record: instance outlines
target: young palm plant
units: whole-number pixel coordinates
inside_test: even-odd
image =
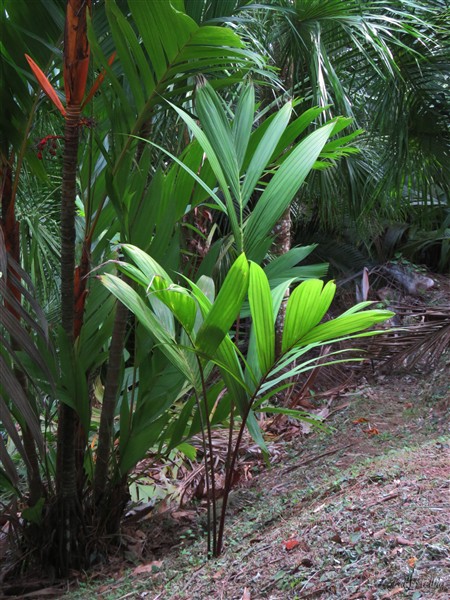
[[[311,279],[300,284],[291,295],[287,304],[281,354],[277,357],[275,351],[275,322],[286,285],[271,290],[267,276],[261,267],[240,254],[229,271],[216,298],[212,279],[204,276],[196,283],[186,279],[188,288],[177,285],[159,264],[136,247],[125,245],[121,248],[134,265],[119,261],[117,266],[141,287],[141,295],[115,275],[107,274],[100,276],[102,283],[133,312],[152,338],[161,345],[161,350],[190,385],[201,423],[208,496],[211,500],[208,535],[208,555],[219,556],[223,546],[226,509],[242,435],[247,426],[255,439],[265,447],[254,412],[281,412],[304,419],[304,412],[268,406],[268,401],[275,393],[292,385],[291,378],[316,367],[319,359],[308,357],[308,352],[324,345],[375,333],[359,333],[391,317],[393,313],[383,310],[362,310],[372,303],[365,302],[357,305],[335,319],[321,323],[332,302],[336,287],[334,283]],[[225,414],[231,414],[229,423],[230,430],[223,503],[218,528],[214,468],[215,459],[211,433],[216,411],[222,413],[225,405]],[[230,330],[241,310],[248,294],[252,327],[247,355],[243,356]],[[177,424],[177,432],[172,444],[178,444],[192,436],[194,419],[186,412],[186,418]],[[235,410],[240,421],[236,443],[232,442]],[[320,358],[322,365],[343,361],[333,358],[332,352]],[[218,383],[211,387],[212,377],[217,369],[221,375]]]

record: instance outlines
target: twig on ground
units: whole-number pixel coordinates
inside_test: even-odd
[[[299,592],[300,595],[312,579],[316,576],[317,572],[316,570],[307,580],[302,587]]]
[[[130,598],[132,596],[137,592],[133,591],[132,591],[118,598],[117,600],[125,600],[126,598]]]
[[[308,464],[326,456],[333,454],[346,449],[354,445],[354,443],[353,443],[337,448],[332,449],[321,454],[312,456],[296,464],[285,468],[282,472],[285,473],[289,473]]]
[[[387,495],[376,501],[369,503],[371,504],[366,505],[366,508],[370,508],[377,505],[395,498],[399,496],[399,492],[394,492],[392,493]]]

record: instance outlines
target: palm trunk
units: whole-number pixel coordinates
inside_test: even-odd
[[[87,37],[87,14],[91,6],[90,0],[68,0],[67,5],[64,44],[64,78],[67,106],[66,105],[61,210],[61,323],[68,340],[70,351],[74,352],[75,323],[75,219],[76,179],[78,160],[79,130],[81,104],[85,91],[89,59],[89,45]],[[81,506],[77,486],[77,434],[80,424],[75,410],[66,404],[60,404],[57,439],[56,488],[57,492],[56,511],[59,522],[58,527],[59,555],[57,559],[61,576],[66,576],[70,568],[79,566],[83,559],[83,549],[79,548],[80,535],[79,530],[83,523]]]
[[[116,405],[120,382],[119,378],[125,340],[128,310],[120,301],[117,306],[114,325],[109,353],[109,359],[103,399],[99,431],[97,455],[94,482],[94,501],[97,507],[102,502],[107,482],[109,462],[111,452],[112,440],[112,432]]]
[[[67,575],[69,568],[79,563],[79,553],[77,538],[81,515],[77,493],[77,480],[75,442],[79,419],[74,409],[66,404],[61,404],[58,418],[56,479],[58,530],[60,557],[60,571],[63,576]],[[64,150],[61,212],[61,323],[72,350],[74,338],[74,278],[75,256],[75,210],[77,159],[78,153],[80,106],[68,106],[65,127],[65,145]]]

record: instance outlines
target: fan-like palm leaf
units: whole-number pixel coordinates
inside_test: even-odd
[[[343,227],[349,215],[362,229],[369,223],[387,216],[401,216],[410,201],[428,203],[443,193],[448,199],[449,177],[445,154],[448,147],[448,67],[448,7],[445,1],[431,2],[427,0],[399,0],[395,2],[344,0],[272,0],[247,5],[241,14],[254,15],[255,25],[250,18],[242,26],[261,35],[261,20],[267,32],[266,43],[275,64],[279,65],[285,85],[320,106],[330,105],[324,113],[354,115],[355,125],[364,127],[370,133],[358,141],[362,156],[344,159],[339,170],[315,174],[300,196],[300,202],[309,205],[326,228]]]

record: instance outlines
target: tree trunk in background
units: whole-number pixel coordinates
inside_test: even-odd
[[[291,247],[291,216],[290,207],[288,207],[275,227],[273,232],[276,236],[273,243],[271,251],[274,256],[280,256],[288,252]],[[285,318],[286,305],[289,297],[289,289],[287,289],[280,307],[275,327],[276,331],[275,351],[277,357],[281,354],[282,336]]]
[[[120,381],[121,366],[125,341],[127,321],[129,310],[119,301],[116,310],[114,325],[109,353],[109,357],[103,399],[98,439],[97,456],[94,480],[94,500],[97,509],[105,502],[105,490],[108,480],[109,463],[113,439],[112,433]],[[128,282],[127,278],[123,278]]]

